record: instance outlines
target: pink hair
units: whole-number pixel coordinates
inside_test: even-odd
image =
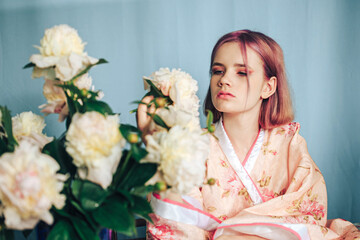
[[[274,76],[277,78],[277,88],[274,94],[267,99],[263,99],[260,111],[259,120],[259,125],[264,129],[270,129],[293,121],[294,117],[293,109],[285,71],[284,59],[282,50],[278,44],[271,38],[261,33],[248,30],[239,30],[226,34],[218,40],[213,49],[211,57],[210,72],[216,54],[219,48],[224,44],[230,42],[238,42],[246,66],[247,64],[246,48],[248,47],[255,51],[259,56],[263,63],[265,77],[269,79]],[[214,122],[216,122],[220,119],[221,114],[214,106],[211,99],[210,86],[204,104],[205,110],[211,110],[214,114]]]

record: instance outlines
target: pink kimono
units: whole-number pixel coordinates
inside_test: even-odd
[[[147,239],[215,239],[224,235],[243,236],[254,235],[262,239],[286,240],[297,239],[360,239],[360,233],[355,226],[344,220],[338,219],[327,222],[327,197],[326,188],[323,176],[309,155],[305,141],[298,133],[300,127],[298,123],[292,123],[270,130],[260,130],[257,138],[243,162],[240,163],[220,120],[216,126],[215,136],[219,139],[211,138],[210,154],[207,163],[207,178],[216,178],[216,184],[212,186],[206,185],[200,189],[196,189],[186,196],[182,196],[183,202],[181,203],[167,199],[161,199],[156,193],[152,197],[151,204],[155,213],[152,217],[154,224],[148,224]]]

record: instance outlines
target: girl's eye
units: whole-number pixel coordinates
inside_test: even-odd
[[[217,69],[213,69],[212,71],[212,75],[221,75],[225,72],[224,71]]]
[[[239,71],[238,74],[242,76],[247,76],[247,75],[246,71]]]

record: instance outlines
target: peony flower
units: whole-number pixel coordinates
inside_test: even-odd
[[[203,133],[201,129],[191,131],[187,128],[178,125],[173,127],[167,132],[157,132],[153,135],[146,135],[148,155],[141,162],[150,162],[160,164],[158,169],[162,177],[169,186],[171,186],[171,191],[182,194],[188,193],[192,188],[201,186],[204,180],[205,174],[205,162],[208,156],[209,150],[209,140],[207,136],[202,134]]]
[[[43,117],[35,114],[30,111],[28,112],[24,112],[12,118],[13,134],[15,138],[18,142],[24,140],[26,140],[42,148],[48,143],[54,139],[52,137],[48,137],[42,133],[43,130],[46,125],[44,121]]]
[[[172,69],[170,72],[170,68],[161,68],[152,74],[149,78],[154,84],[165,96],[169,96],[174,103],[177,108],[189,112],[195,116],[199,116],[198,110],[199,108],[199,99],[196,94],[198,88],[197,83],[189,74],[184,72],[179,69]],[[148,88],[149,90],[149,85],[144,81],[146,91]]]
[[[43,77],[41,76],[47,77],[52,80],[54,80],[54,72],[55,74],[55,78],[62,81],[68,81],[72,79],[76,75],[86,68],[87,66],[95,64],[98,62],[98,59],[89,56],[85,53],[81,55],[75,53],[71,53],[71,54],[67,56],[55,57],[48,57],[37,54],[32,55],[30,58],[30,62],[34,63],[36,66],[33,71],[32,77]],[[45,69],[50,68],[50,71]]]
[[[116,170],[122,154],[122,149],[126,142],[120,133],[119,128],[119,118],[117,115],[105,116],[95,111],[82,114],[77,113],[73,116],[72,121],[66,135],[66,151],[72,156],[74,164],[78,167],[79,176],[84,179],[87,179],[100,185],[105,189],[109,186],[112,181],[112,175]]]
[[[36,46],[40,50],[40,54],[35,54],[30,57],[30,62],[35,64],[32,74],[33,78],[41,77],[45,77],[45,79],[55,80],[56,79],[63,81],[69,81],[77,74],[88,66],[97,63],[98,59],[90,57],[84,51],[84,47],[85,43],[83,43],[76,30],[66,25],[58,25],[46,30],[43,39],[40,40],[41,46]]]
[[[36,146],[26,141],[21,141],[20,144],[13,153],[4,153],[0,158],[0,200],[3,206],[3,214],[5,218],[5,224],[8,228],[13,229],[21,230],[34,228],[37,223],[42,220],[48,224],[53,224],[53,217],[49,211],[52,205],[59,209],[63,207],[65,203],[65,196],[60,194],[63,187],[63,183],[66,179],[66,175],[56,174],[60,167],[56,161],[46,154],[42,154]]]
[[[165,123],[170,128],[176,125],[177,125],[188,128],[192,131],[192,130],[199,129],[200,127],[200,122],[198,117],[194,117],[191,113],[189,113],[172,105],[167,108],[169,109],[163,108],[157,109],[156,113]],[[156,124],[153,120],[150,123],[149,130],[150,132],[161,131],[165,130],[165,129]]]
[[[63,83],[62,81],[46,79],[43,88],[43,94],[47,100],[47,104],[40,105],[39,108],[42,108],[42,112],[47,115],[53,113],[59,114],[59,120],[60,122],[65,120],[69,113],[67,104],[67,100],[64,91],[61,87],[55,86]],[[87,73],[82,75],[78,78],[74,80],[74,85],[80,89],[84,89],[88,90],[93,87],[92,84],[92,79]]]
[[[69,55],[73,52],[78,54],[82,54],[84,50],[85,43],[83,43],[76,30],[65,24],[61,24],[63,25],[58,25],[51,28],[45,30],[45,36],[40,40],[41,46],[37,47],[40,51],[41,55],[46,56],[65,56]]]

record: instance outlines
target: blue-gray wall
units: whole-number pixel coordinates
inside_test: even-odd
[[[30,55],[38,52],[32,45],[38,45],[45,29],[57,24],[65,23],[77,29],[83,40],[87,42],[86,49],[90,56],[105,58],[111,63],[95,67],[90,73],[97,89],[102,89],[105,94],[104,100],[109,103],[115,112],[120,112],[122,122],[135,124],[134,117],[128,112],[136,106],[130,104],[131,101],[141,98],[144,93],[143,89],[142,76],[147,75],[160,67],[181,68],[199,81],[199,98],[204,100],[209,80],[208,72],[210,52],[217,39],[227,32],[245,28],[260,31],[274,38],[283,48],[296,111],[296,120],[302,124],[301,133],[307,141],[310,154],[323,173],[328,186],[329,218],[343,218],[360,223],[360,106],[358,102],[360,95],[360,1],[342,0],[258,0],[254,1],[240,0],[71,0],[0,0],[0,104],[9,106],[13,114],[31,110],[39,114],[38,106],[45,102],[42,92],[43,79],[31,79],[31,70],[22,70]],[[48,135],[58,135],[64,130],[64,124],[56,122],[57,116],[46,117]]]

